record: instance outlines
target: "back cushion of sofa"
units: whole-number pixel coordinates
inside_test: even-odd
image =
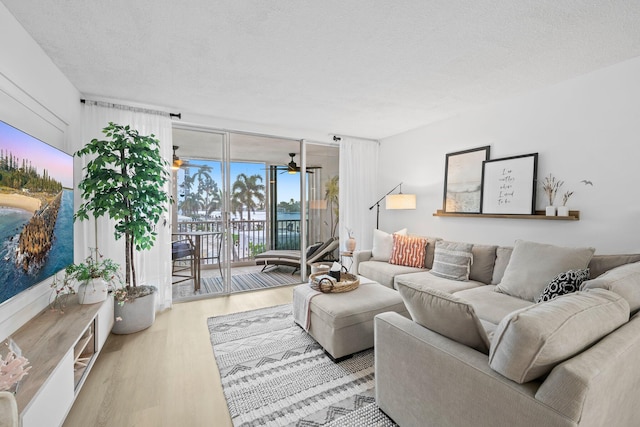
[[[496,251],[496,259],[493,270],[492,278],[490,284],[497,285],[502,279],[506,268],[509,262],[513,249],[513,247],[498,247]]]
[[[640,309],[640,262],[625,264],[608,271],[596,278],[583,282],[580,290],[601,288],[609,290],[616,293],[626,299],[630,306],[631,313]]]
[[[561,273],[571,270],[587,268],[589,262],[593,256],[595,249],[590,247],[567,247],[522,240],[517,240],[502,279],[497,286],[497,291],[533,302],[542,292],[552,279]]]
[[[489,360],[490,367],[497,372],[518,383],[525,383],[546,374],[552,370],[555,365],[574,356],[628,321],[629,317],[629,306],[625,299],[614,293],[603,289],[592,289],[562,296],[547,302],[532,305],[512,313],[502,320],[495,331],[491,344]]]
[[[493,271],[496,260],[496,254],[497,246],[491,245],[478,245],[474,244],[472,248],[473,261],[471,265],[469,279],[481,282],[486,284],[490,284],[492,279]]]
[[[434,256],[435,252],[436,242],[442,240],[441,238],[433,237],[425,237],[427,240],[427,244],[425,256],[425,268],[429,269],[433,269],[433,264]]]
[[[590,274],[590,278],[593,279],[598,277],[609,270],[627,264],[634,263],[640,261],[640,254],[623,254],[619,255],[594,255],[589,264]]]

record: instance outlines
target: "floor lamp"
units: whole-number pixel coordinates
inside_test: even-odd
[[[403,194],[401,188],[402,182],[396,186],[384,195],[368,209],[371,210],[375,207],[377,208],[376,219],[376,229],[379,229],[379,218],[380,202],[386,198],[385,205],[387,210],[404,209],[416,209],[416,194]],[[390,194],[398,188],[400,188],[399,194]]]

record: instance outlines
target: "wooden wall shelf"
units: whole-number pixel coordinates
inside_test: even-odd
[[[517,219],[551,220],[572,221],[578,221],[580,218],[580,211],[569,210],[569,216],[546,216],[544,211],[536,211],[535,215],[517,214],[486,214],[464,213],[455,213],[445,212],[442,210],[437,210],[432,216],[449,217],[483,218]]]

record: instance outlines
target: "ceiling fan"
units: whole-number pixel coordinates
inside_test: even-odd
[[[301,168],[297,164],[294,159],[296,153],[288,153],[291,158],[290,162],[285,165],[271,166],[282,173],[286,172],[290,174],[294,174],[300,172]],[[321,169],[321,166],[306,166],[306,173],[313,173],[313,169]]]

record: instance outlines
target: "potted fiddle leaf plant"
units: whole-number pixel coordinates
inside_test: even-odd
[[[138,285],[133,252],[151,249],[156,242],[156,226],[167,211],[172,197],[164,190],[169,178],[169,163],[161,155],[159,142],[153,134],[145,136],[130,127],[110,122],[102,131],[106,138],[102,140],[94,139],[74,154],[80,157],[87,156],[91,158],[84,169],[84,177],[78,185],[83,202],[78,208],[73,220],[88,220],[90,213],[95,219],[106,215],[115,222],[114,233],[116,240],[124,237],[125,249],[125,286],[115,291],[115,322],[112,331],[117,334],[133,333],[148,328],[155,320],[155,302],[157,290],[153,285]]]

